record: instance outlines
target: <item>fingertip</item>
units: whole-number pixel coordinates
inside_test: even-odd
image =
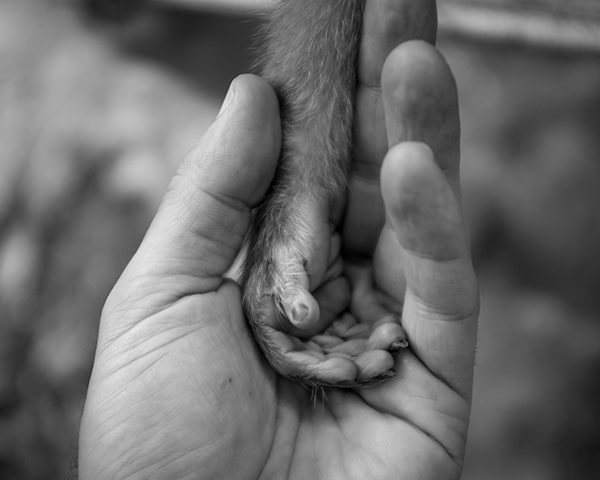
[[[455,85],[454,78],[449,66],[444,57],[432,44],[422,40],[410,40],[399,45],[388,55],[382,69],[382,86],[384,94],[400,96],[403,101],[410,100],[422,100],[420,94],[413,97],[405,98],[412,89],[418,92],[429,90],[438,95],[442,94],[446,95]]]
[[[381,170],[381,181],[383,197],[387,207],[395,208],[416,200],[415,196],[427,187],[427,183],[431,181],[430,177],[437,177],[439,170],[436,166],[433,152],[427,144],[420,142],[403,142],[392,147],[388,152],[384,160]]]
[[[276,94],[268,82],[261,77],[253,74],[240,74],[231,81],[230,88],[238,98],[241,107],[249,108],[257,114],[258,119],[271,121],[276,119],[279,124],[279,104]]]
[[[276,94],[267,81],[260,77],[252,74],[243,74],[235,78],[236,87],[240,92],[241,96],[239,108],[233,112],[235,116],[242,112],[246,117],[241,119],[246,123],[241,125],[240,132],[243,138],[252,137],[246,150],[242,150],[244,141],[241,147],[240,178],[244,178],[248,185],[255,186],[254,191],[250,191],[247,200],[248,206],[255,207],[263,197],[273,177],[279,156],[281,141],[281,134],[279,104]],[[259,148],[258,142],[262,142],[262,148]]]
[[[464,255],[466,242],[462,222],[462,217],[459,205],[446,178],[436,163],[433,152],[426,144],[418,142],[404,142],[393,147],[385,158],[381,173],[382,191],[387,215],[403,249],[439,260]]]
[[[386,113],[390,146],[402,140],[416,140],[428,142],[438,154],[437,143],[441,140],[445,142],[446,132],[439,132],[439,128],[458,130],[458,99],[457,88],[453,73],[444,57],[433,45],[421,40],[412,40],[398,45],[387,57],[382,70],[382,88]],[[393,119],[404,119],[411,127],[408,132],[394,126]]]
[[[386,168],[393,168],[400,161],[407,165],[413,165],[416,169],[425,162],[433,165],[435,162],[434,154],[430,146],[423,142],[417,141],[407,141],[395,145],[391,147],[386,156],[388,160]]]
[[[239,95],[237,98],[241,101],[250,101],[255,100],[259,103],[265,103],[266,106],[274,111],[278,109],[278,101],[275,93],[268,82],[258,75],[247,73],[236,76],[231,82],[228,92],[232,92]]]
[[[382,87],[389,147],[404,141],[419,141],[427,143],[435,154],[436,160],[449,179],[454,190],[459,194],[459,183],[458,179],[460,140],[460,123],[457,86],[451,70],[444,57],[435,47],[424,41],[414,40],[402,44],[395,48],[387,58],[382,71]]]
[[[319,322],[320,316],[320,309],[318,303],[308,291],[298,285],[297,287],[291,290],[286,292],[283,301],[283,308],[288,319],[293,326],[301,330],[308,330],[314,327]]]
[[[232,81],[222,107],[215,121],[198,145],[188,156],[186,163],[193,165],[201,176],[197,181],[214,188],[251,208],[261,200],[272,179],[279,156],[281,133],[278,101],[275,92],[265,80],[253,74],[242,74]]]

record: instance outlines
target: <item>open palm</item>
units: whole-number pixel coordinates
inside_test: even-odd
[[[277,101],[270,87],[257,77],[243,75],[233,83],[230,97],[215,123],[181,168],[146,237],[108,299],[101,320],[97,352],[80,432],[80,478],[251,479],[442,479],[460,476],[469,417],[477,318],[477,291],[460,214],[458,176],[458,117],[453,79],[442,59],[432,47],[420,41],[407,42],[392,51],[395,44],[411,39],[432,40],[435,30],[435,3],[418,0],[367,0],[357,103],[356,163],[344,225],[343,244],[357,275],[369,275],[377,288],[400,307],[411,348],[397,357],[397,376],[378,386],[360,389],[312,391],[275,375],[257,349],[241,310],[239,285],[223,277],[238,253],[250,220],[250,211],[262,198],[272,177],[279,152],[280,134]]]

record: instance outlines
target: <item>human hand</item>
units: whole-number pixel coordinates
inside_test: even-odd
[[[395,299],[404,296],[393,281],[405,276],[395,268],[395,260],[401,260],[408,287],[402,316],[412,347],[397,358],[397,377],[370,389],[326,390],[322,404],[303,388],[273,375],[256,348],[241,311],[239,286],[222,278],[236,256],[249,221],[249,211],[263,196],[277,161],[280,138],[277,106],[273,91],[258,78],[244,75],[235,82],[233,99],[180,170],[142,245],[109,297],[102,316],[96,358],[82,421],[80,443],[80,478],[420,478],[457,478],[460,472],[468,422],[477,312],[476,288],[461,220],[457,192],[423,144],[407,143],[392,147],[383,166],[383,189],[389,229],[398,241],[387,243],[388,269],[382,264],[382,285]],[[418,109],[412,116],[391,118],[402,105],[396,88],[385,89],[387,131],[393,145],[398,123],[412,125],[420,118]],[[394,79],[399,57],[395,52],[387,62],[391,86],[406,85],[405,78]],[[427,138],[439,162],[444,150],[436,150],[438,136]],[[400,8],[401,2],[379,2],[377,8]],[[443,112],[441,122],[455,112],[451,107]],[[441,145],[458,138],[449,134]]]

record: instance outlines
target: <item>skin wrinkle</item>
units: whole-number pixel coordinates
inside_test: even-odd
[[[110,378],[130,368],[135,367],[138,363],[142,363],[142,370],[136,370],[136,374],[138,378],[150,371],[158,364],[164,360],[165,356],[164,354],[155,355],[160,350],[160,346],[142,354],[130,359],[124,363],[122,363],[111,370],[104,372],[103,370],[103,380],[110,380]],[[154,358],[148,362],[148,357],[150,357],[154,356]],[[122,391],[125,391],[125,387]]]
[[[232,402],[231,409],[226,405],[204,405],[204,416],[209,417],[219,411],[229,412],[231,424],[247,426],[246,442],[251,444],[249,449],[239,451],[240,461],[243,456],[247,475],[253,477],[262,470],[265,478],[281,479],[283,475],[301,480],[319,477],[332,480],[339,471],[341,475],[356,471],[354,480],[361,478],[376,478],[385,479],[418,476],[414,478],[447,478],[455,475],[456,466],[434,441],[439,441],[451,446],[460,443],[460,437],[452,433],[453,428],[460,431],[460,425],[451,419],[455,415],[458,420],[461,416],[458,393],[447,399],[455,406],[448,410],[449,416],[442,415],[444,404],[428,404],[420,399],[421,393],[416,388],[432,374],[425,364],[421,376],[411,379],[416,391],[412,401],[415,409],[422,405],[418,413],[423,418],[437,417],[446,424],[429,430],[429,435],[423,430],[414,431],[417,427],[398,418],[393,423],[387,414],[382,414],[384,401],[392,405],[403,401],[402,396],[409,395],[404,391],[393,391],[402,385],[398,377],[389,380],[390,389],[382,389],[376,399],[366,390],[360,392],[363,399],[369,398],[373,402],[359,401],[356,394],[349,391],[339,391],[339,409],[331,402],[327,403],[327,411],[324,415],[326,424],[321,427],[315,423],[319,417],[315,414],[310,417],[315,408],[307,392],[293,387],[291,382],[285,382],[275,378],[258,354],[248,332],[245,339],[243,332],[245,321],[241,313],[239,302],[239,292],[233,284],[227,284],[196,307],[198,321],[215,326],[220,325],[221,332],[228,336],[214,341],[222,345],[217,353],[215,349],[215,365],[208,369],[206,365],[198,365],[194,372],[198,380],[189,383],[194,385],[191,390],[178,392],[188,401],[197,402],[199,398],[195,386],[202,384],[201,379],[205,375],[207,388],[218,384],[224,372],[214,370],[218,364],[235,370],[244,386]],[[230,442],[213,452],[216,466],[227,470],[231,464],[230,452],[240,444]],[[369,5],[407,5],[408,1],[367,0]],[[438,335],[440,340],[451,337],[461,325],[456,323]],[[447,365],[439,371],[454,379],[459,372],[450,364],[448,370]],[[419,350],[425,360],[439,361],[438,353]],[[381,457],[371,458],[373,447],[381,439],[384,443],[382,451],[376,450]],[[196,335],[197,344],[200,359],[204,350],[204,335]],[[252,390],[257,397],[261,395],[261,402],[256,401],[257,405],[252,406],[247,393]],[[436,319],[429,324],[432,332],[447,325]],[[431,395],[439,403],[444,397],[444,389],[440,388]],[[189,250],[194,246],[185,242],[175,242],[175,248]],[[197,444],[197,437],[193,432],[186,438],[182,438],[182,442]],[[251,408],[252,414],[242,419],[236,416],[246,408]],[[455,353],[449,349],[444,354],[449,363],[453,363]],[[181,396],[175,399],[172,410],[181,409]],[[218,477],[220,470],[210,470],[204,477]],[[347,444],[347,436],[355,429],[359,434]],[[169,349],[176,353],[169,358],[177,357],[179,345],[171,345]],[[372,120],[383,128],[383,110],[380,117]],[[427,2],[411,0],[414,9]],[[432,344],[431,339],[426,339],[426,343],[420,346],[425,350]],[[217,223],[217,228],[222,229],[224,225],[207,217],[208,222]],[[302,455],[302,460],[309,463],[299,464],[298,454],[306,452],[306,456]],[[167,289],[181,291],[178,286],[166,284]],[[290,422],[285,425],[280,423],[285,414]],[[94,423],[88,421],[88,433],[93,431]],[[178,301],[175,305],[185,309],[186,303]],[[423,260],[414,256],[418,269]],[[176,258],[185,259],[189,254],[177,254]],[[160,235],[161,231],[157,228],[150,235]],[[462,227],[454,225],[446,234]],[[187,204],[181,207],[190,210],[195,206]],[[443,379],[434,379],[437,384],[444,385]],[[292,393],[301,393],[297,399],[292,399]],[[427,326],[425,322],[420,322],[416,328]],[[290,452],[291,458],[282,458],[286,452]],[[87,442],[88,447],[95,446],[93,440]],[[300,428],[300,422],[308,422],[307,426]],[[287,390],[288,398],[275,396],[284,394]],[[305,472],[292,469],[298,467],[305,468]],[[182,465],[182,475],[185,474],[186,465]],[[216,305],[214,309],[207,308],[211,303]],[[152,394],[151,385],[147,385],[147,390]],[[426,275],[420,281],[430,281]],[[362,425],[361,420],[373,420]],[[235,472],[241,475],[245,472],[241,469]],[[326,449],[328,442],[334,442],[328,445],[334,450]],[[327,452],[336,456],[326,458]],[[464,336],[471,336],[468,328]],[[344,418],[344,410],[351,417]],[[393,179],[400,178],[394,171]],[[394,252],[400,247],[393,244]],[[437,192],[430,192],[433,197],[437,196]],[[164,243],[154,242],[163,248]],[[203,262],[199,260],[197,264],[200,268]],[[256,441],[259,436],[263,446]],[[370,186],[376,186],[377,178]],[[166,239],[172,244],[175,239]],[[382,266],[389,269],[389,263]],[[226,150],[232,155],[234,150]],[[232,252],[225,249],[228,256]],[[464,426],[468,419],[463,418]],[[399,183],[392,181],[391,186]],[[342,415],[334,418],[335,413]],[[446,222],[452,218],[443,218]],[[423,228],[417,224],[414,228]],[[152,257],[146,254],[146,260]],[[195,458],[188,458],[191,463]],[[392,124],[391,129],[398,127]],[[402,218],[399,224],[404,225]],[[169,462],[169,467],[175,466]],[[260,455],[253,454],[261,451]],[[164,447],[171,448],[171,444]]]
[[[265,477],[265,469],[271,467],[271,459],[274,458],[281,459],[281,454],[267,456],[259,477],[262,480],[273,479],[272,475]],[[277,413],[276,424],[281,424],[284,416],[287,415],[284,411],[286,404],[286,399],[290,398],[287,394],[282,401],[280,401],[277,407]],[[289,453],[286,457],[291,459],[297,443],[299,432],[300,419],[296,419],[296,428],[293,429],[293,439]],[[286,387],[285,383],[286,381],[282,379],[278,379],[276,387],[278,393],[281,393]],[[292,461],[288,462],[287,472],[284,478],[289,480],[292,466]],[[281,442],[277,442],[278,438],[278,435],[274,435],[272,441],[272,446],[276,446]],[[269,451],[273,451],[272,447]],[[298,401],[295,398],[294,401]]]
[[[417,351],[413,351],[416,357],[423,366],[431,375],[433,377],[439,380],[455,393],[469,405],[471,402],[471,392],[472,378],[469,377],[468,382],[460,381],[454,382],[450,380],[443,373],[436,373],[436,369],[420,358]],[[431,336],[419,334],[419,329],[424,328],[423,322],[416,322],[414,326],[416,330],[412,337],[417,338],[431,338]],[[431,346],[424,346],[423,349],[431,351]],[[446,325],[448,321],[440,319],[439,322]],[[458,322],[452,322],[455,324],[465,323],[465,320]],[[427,318],[427,320],[432,322],[435,320]],[[408,331],[412,330],[407,326]],[[462,363],[467,359],[462,359]],[[469,357],[473,356],[469,353]],[[461,371],[460,367],[458,370]]]
[[[325,417],[325,420],[318,419],[314,419],[314,423],[319,429],[323,430],[327,425],[327,430],[330,436],[334,433],[335,437],[327,442],[328,451],[335,452],[325,455],[320,470],[324,472],[330,470],[330,466],[324,463],[330,464],[333,458],[344,458],[344,453],[343,442],[340,442],[340,436],[345,440],[347,440],[345,435],[339,423],[333,414],[328,404],[324,403],[322,406],[322,411],[321,416]],[[335,428],[335,432],[329,433],[331,428]]]
[[[444,444],[442,440],[438,438],[430,428],[427,428],[425,422],[419,421],[404,408],[400,407],[402,411],[397,410],[398,406],[391,408],[379,408],[374,406],[370,403],[368,398],[363,397],[365,401],[382,413],[384,413],[396,420],[401,420],[413,428],[416,432],[424,435],[431,440],[435,442],[452,461],[460,468],[460,452],[454,452],[454,449]],[[456,393],[458,399],[462,402],[464,402],[465,408],[469,409],[470,403],[452,389],[452,387],[434,374],[415,354],[414,360],[418,362],[421,367],[428,371],[432,380],[436,381],[441,385],[453,393]],[[439,402],[433,401],[430,396],[423,396],[422,399],[430,400],[436,406]],[[439,410],[435,410],[443,416],[449,415]],[[412,397],[410,400],[415,399],[414,394],[411,393]],[[466,438],[466,433],[460,437]],[[423,406],[419,402],[418,407]],[[457,417],[450,416],[452,419]]]
[[[113,348],[113,344],[136,325],[145,318],[149,318],[160,314],[164,311],[170,309],[177,299],[182,297],[175,298],[170,295],[166,297],[174,299],[165,303],[164,292],[153,292],[133,301],[130,308],[122,311],[118,308],[104,309],[101,315],[101,319],[111,317],[116,317],[121,319],[119,323],[120,328],[102,328],[100,334],[103,340],[102,344],[97,347],[101,350],[104,349],[109,350]],[[157,297],[162,300],[155,302],[150,302],[150,308],[147,307],[136,310],[136,302],[142,304],[146,302],[149,297]],[[131,321],[124,322],[123,317],[131,317]],[[129,301],[127,297],[122,299],[125,305]],[[134,289],[133,291],[142,291]]]
[[[414,299],[423,308],[419,309],[423,317],[427,317],[427,322],[433,322],[437,321],[441,323],[461,323],[469,321],[473,318],[474,314],[477,310],[477,305],[470,306],[466,306],[463,310],[449,314],[447,312],[435,307],[429,302],[420,297],[412,288],[408,288],[407,293],[407,298],[410,297]]]
[[[157,286],[163,283],[167,284],[171,281],[164,282],[164,277],[161,275],[144,275],[127,279],[132,286],[126,290],[117,289],[113,289],[103,307],[100,317],[105,318],[110,317],[125,318],[129,317],[134,318],[141,318],[146,315],[151,315],[166,309],[176,298],[166,289],[158,288],[154,291],[148,291],[147,285]],[[149,300],[154,298],[158,300]]]
[[[220,277],[214,279],[215,283],[219,283],[214,288],[202,289],[198,287],[199,281],[196,275],[184,273],[174,275],[175,278],[170,278],[166,281],[160,283],[160,280],[165,280],[164,275],[148,275],[144,277],[148,280],[147,284],[152,286],[151,291],[136,299],[130,297],[126,300],[133,302],[126,315],[135,318],[141,318],[145,316],[158,314],[176,305],[180,300],[189,299],[190,296],[208,294],[217,292],[227,280]],[[174,279],[178,286],[176,294],[168,289],[173,283]],[[139,311],[136,310],[136,304],[143,304],[144,302],[149,304],[146,308]],[[113,315],[122,316],[118,310],[110,310],[109,315]],[[141,287],[131,289],[131,293],[145,290]],[[159,300],[150,302],[147,300],[154,297]],[[149,313],[142,313],[144,309]],[[200,283],[207,283],[203,281]]]
[[[151,463],[135,470],[127,477],[145,479],[157,474],[156,464]],[[181,460],[190,456],[194,456],[198,455],[198,452],[182,452],[177,455],[173,455],[170,459],[166,460],[166,463],[161,464],[161,468],[160,471],[167,472],[169,471],[169,466],[177,463],[181,463]],[[191,472],[183,477],[178,478],[178,480],[192,479],[197,478],[195,472]]]
[[[392,422],[398,421],[402,421],[417,433],[436,442],[442,451],[449,457],[451,457],[450,451],[439,441],[433,436],[418,422],[412,419],[410,415],[403,415],[397,411],[393,413],[390,409],[383,409],[373,406],[373,408],[379,412],[389,416]],[[369,403],[368,399],[363,397],[366,402]]]
[[[323,406],[329,414],[337,426],[339,431],[341,432],[344,438],[344,439],[348,440],[348,438],[343,429],[336,414],[335,415],[335,410],[333,409],[328,405],[324,403]],[[346,478],[350,478],[349,472],[346,469],[345,462],[342,462],[342,465],[344,465],[344,470]],[[342,448],[342,453],[344,450],[342,446]]]
[[[155,337],[155,331],[159,331],[163,334],[172,330],[164,328],[165,325],[163,321],[160,326],[155,326],[156,320],[163,313],[161,312],[147,317],[135,323],[129,328],[121,331],[119,335],[111,339],[111,342],[105,343],[105,348],[115,348],[115,343],[124,343],[133,347],[136,352],[127,362],[119,364],[112,370],[107,372],[107,377],[136,363],[141,361],[159,351],[169,344],[174,344],[182,339],[209,327],[201,324],[186,325],[183,332],[174,337],[170,337],[163,342],[154,344],[150,350],[145,350],[140,356],[139,351],[143,345],[148,345],[144,337],[151,339]],[[145,333],[142,337],[136,334],[137,330],[141,330]],[[181,325],[176,325],[172,329],[182,330]],[[152,327],[148,333],[146,324],[150,324]],[[132,348],[123,348],[124,351],[130,351]]]
[[[466,317],[477,312],[479,305],[479,297],[472,271],[468,269],[461,271],[453,270],[454,264],[435,264],[427,265],[425,271],[419,273],[419,277],[411,279],[407,294],[411,293],[420,304],[428,307],[428,314],[444,308],[444,314],[450,317]],[[415,267],[407,262],[414,262],[414,259],[408,259],[404,270],[410,276],[409,270]],[[461,268],[459,261],[455,268]],[[429,286],[421,286],[430,282]],[[433,308],[437,303],[437,307]]]
[[[202,389],[204,391],[206,391],[207,385],[204,385]],[[149,352],[147,352],[143,355],[145,356],[153,352],[151,351]],[[171,339],[176,342],[181,338],[176,338],[178,339]],[[135,360],[137,361],[142,359],[142,357],[139,357]],[[135,377],[138,378],[144,378],[139,375],[139,374]],[[196,333],[192,331],[190,334]],[[219,428],[215,430],[220,430],[220,428]]]
[[[420,397],[413,395],[411,401],[426,400],[433,406],[434,412],[443,417],[449,418],[453,420],[458,420],[462,427],[460,431],[456,429],[447,428],[446,430],[453,430],[463,441],[466,437],[466,430],[464,422],[459,419],[464,417],[453,415],[446,409],[439,408],[441,405],[438,397],[424,396]],[[446,452],[455,462],[459,467],[459,463],[462,453],[462,449],[457,450],[450,445],[451,441],[445,442],[438,440],[439,444],[443,447]],[[427,422],[420,422],[415,419],[411,421],[418,429],[422,431],[432,439],[447,437],[444,435],[435,435],[433,429],[427,427]],[[451,393],[456,393],[459,401],[461,402],[463,409],[469,409],[469,402],[462,397],[449,386],[441,380],[440,385],[451,391]],[[428,422],[431,425],[439,424],[447,426],[451,422]],[[464,443],[458,440],[457,444],[461,445]],[[426,365],[421,365],[427,369]],[[430,374],[434,377],[433,373]],[[446,404],[450,403],[446,401]]]
[[[345,431],[344,426],[339,420],[338,416],[335,414],[335,410],[327,406],[328,411],[338,427],[338,429],[346,442],[350,442],[356,449],[356,450],[360,450],[360,444],[353,435],[348,435]],[[351,476],[344,462],[344,472],[345,474],[343,478],[351,478]],[[347,456],[345,452],[348,448],[344,449],[343,443],[341,448],[342,454],[346,459],[346,455]],[[375,453],[376,452],[370,451],[372,456],[378,457],[379,452]],[[379,463],[383,463],[383,458],[382,461]]]
[[[248,205],[246,200],[237,197],[231,193],[226,193],[217,188],[207,188],[201,181],[189,181],[185,176],[188,172],[183,172],[179,174],[181,177],[181,182],[202,194],[207,195],[213,199],[216,203],[241,214],[246,214],[254,205]],[[202,179],[206,167],[197,165],[196,162],[190,161],[187,168],[195,172],[199,180]],[[228,183],[231,182],[235,182],[235,179],[229,179]],[[227,159],[230,155],[228,156],[223,157]]]
[[[190,229],[191,233],[214,243],[222,244],[227,247],[238,251],[250,220],[250,208],[244,204],[237,202],[228,203],[226,196],[220,195],[210,192],[210,190],[197,185],[197,194],[208,197],[208,203],[212,208],[208,210],[211,214],[212,223],[219,227],[219,223],[225,228],[214,228],[209,233],[205,227],[196,227]],[[214,235],[216,231],[223,233],[218,236]],[[230,235],[234,236],[233,240]]]
[[[222,215],[217,219],[215,214],[211,215],[212,223],[227,225],[226,230],[228,234],[214,235],[214,224],[210,231],[205,227],[195,228],[191,224],[188,230],[196,239],[183,236],[183,240],[187,243],[200,241],[204,250],[203,256],[212,263],[212,267],[207,268],[208,261],[204,264],[203,271],[185,272],[181,271],[169,272],[179,281],[187,275],[193,277],[196,291],[200,293],[218,289],[222,282],[220,273],[223,262],[230,263],[226,258],[233,252],[237,252],[244,236],[244,225],[249,224],[249,209],[245,207],[242,213],[229,211],[230,220],[223,221],[228,215]],[[152,267],[143,267],[147,270],[156,270],[158,275],[164,275],[164,270],[179,266],[186,270],[189,264],[194,262],[183,261],[177,258],[166,262],[164,257],[159,264],[153,255],[149,260]],[[181,242],[181,228],[177,228],[174,232],[170,232],[165,235],[161,233],[168,240],[174,233],[178,233],[177,241]],[[188,250],[180,248],[173,248],[166,252],[166,257],[177,251]],[[213,203],[213,197],[203,190],[199,190],[212,201],[207,203]],[[160,214],[167,215],[169,208],[163,208]],[[227,246],[229,252],[223,250],[220,246]],[[199,219],[191,219],[192,223]],[[195,257],[201,252],[197,251]]]
[[[125,468],[120,469],[121,474],[129,467],[137,464],[140,460],[149,461],[148,466],[141,466],[125,478],[131,478],[132,475],[139,471],[150,469],[155,475],[157,472],[154,466],[159,462],[163,462],[166,458],[161,454],[162,450],[163,438],[162,434],[163,426],[157,425],[154,429],[150,431],[146,430],[142,444],[136,444],[132,449],[124,450],[119,457],[123,459],[122,464]],[[114,432],[107,431],[105,436],[115,437]],[[118,419],[119,424],[123,424],[123,419]],[[152,448],[145,448],[146,444]],[[173,453],[179,455],[178,450]],[[168,424],[168,419],[165,419],[165,423]],[[135,478],[148,478],[146,476]],[[152,425],[146,422],[144,425]],[[132,395],[126,395],[129,397]]]

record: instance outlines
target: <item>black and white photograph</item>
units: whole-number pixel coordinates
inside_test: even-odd
[[[600,478],[600,0],[0,0],[0,480],[595,480]]]

